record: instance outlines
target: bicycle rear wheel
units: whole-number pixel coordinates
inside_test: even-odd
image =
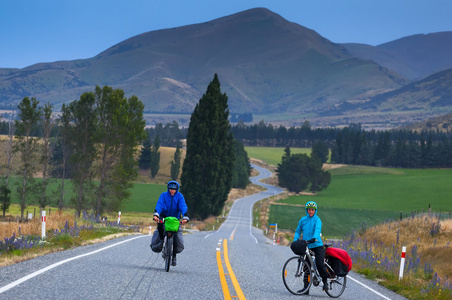
[[[288,291],[296,295],[300,295],[306,293],[309,289],[312,283],[311,278],[311,269],[305,260],[300,256],[289,258],[284,265],[282,272],[282,276],[284,284]]]
[[[346,287],[346,282],[347,278],[346,276],[342,277],[336,276],[332,278],[328,278],[328,285],[329,289],[325,291],[329,296],[333,298],[337,298],[342,295]]]
[[[167,236],[166,240],[165,251],[165,270],[168,272],[170,269],[172,256],[173,246],[173,240],[172,236]]]

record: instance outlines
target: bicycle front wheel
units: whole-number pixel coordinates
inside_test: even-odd
[[[342,295],[346,287],[347,276],[341,277],[336,276],[332,278],[328,278],[328,285],[329,289],[325,291],[329,296],[333,298],[337,298]]]
[[[168,272],[170,269],[172,256],[173,244],[173,239],[171,236],[167,236],[166,240],[165,251],[166,252],[165,255],[166,255],[165,260],[165,270]]]
[[[282,276],[284,284],[288,291],[296,295],[300,295],[306,293],[309,289],[312,283],[311,278],[311,269],[309,265],[301,256],[296,256],[288,259],[283,268],[282,272]]]

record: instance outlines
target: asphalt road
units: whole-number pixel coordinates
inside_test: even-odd
[[[279,188],[259,183],[259,179],[270,176],[269,171],[253,165],[261,174],[250,179],[254,182],[263,185],[269,190],[236,201],[223,225],[216,232],[195,232],[184,235],[185,249],[178,257],[178,265],[165,272],[161,254],[153,253],[149,246],[152,237],[141,235],[123,237],[105,242],[47,255],[6,267],[0,268],[0,299],[230,299],[309,299],[321,299],[330,298],[318,287],[312,287],[309,296],[296,296],[289,293],[282,282],[281,273],[284,262],[293,255],[288,247],[276,245],[262,234],[260,230],[252,227],[252,205],[257,201],[281,192]],[[351,271],[348,277],[347,287],[340,299],[406,299],[370,281]]]

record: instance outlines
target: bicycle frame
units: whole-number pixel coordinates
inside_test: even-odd
[[[169,272],[173,256],[174,255],[173,251],[174,235],[178,233],[177,232],[169,231],[164,230],[164,251],[165,267],[166,272]],[[158,221],[163,224],[165,219],[164,218]]]
[[[165,253],[165,270],[168,272],[170,268],[173,255],[173,246],[174,238],[173,240],[174,233],[172,232],[166,232],[165,230],[165,247],[164,251]]]

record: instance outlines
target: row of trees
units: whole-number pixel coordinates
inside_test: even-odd
[[[126,99],[123,91],[106,86],[101,89],[98,85],[93,92],[82,93],[79,100],[75,100],[67,105],[63,104],[60,117],[56,119],[52,117],[52,107],[49,103],[41,107],[36,99],[25,97],[19,105],[18,119],[15,124],[17,140],[12,147],[11,158],[16,155],[20,158],[20,167],[17,174],[21,179],[17,187],[22,217],[27,204],[32,197],[36,197],[36,190],[40,191],[39,204],[42,208],[50,204],[50,197],[47,188],[50,176],[61,178],[58,207],[62,208],[64,204],[65,190],[64,186],[67,179],[71,180],[75,196],[71,200],[79,216],[83,209],[91,208],[99,215],[106,209],[117,209],[122,201],[130,196],[131,181],[137,176],[136,162],[134,157],[137,146],[143,141],[145,123],[143,116],[144,104],[135,96]],[[38,190],[36,187],[34,176],[38,170],[42,174],[42,181]],[[10,173],[6,172],[3,185],[9,191],[8,180]],[[31,133],[37,128],[41,128],[39,139]],[[51,138],[55,123],[58,127],[57,135]],[[7,171],[12,170],[8,153]],[[99,183],[94,185],[94,179]]]
[[[270,124],[266,125],[262,120],[261,122],[250,126],[240,123],[231,128],[235,138],[239,140],[244,144],[250,146],[279,146],[302,147],[312,147],[322,141],[322,146],[331,148],[331,162],[338,163],[364,165],[412,168],[435,167],[452,167],[452,132],[424,131],[420,132],[401,129],[397,129],[385,131],[366,131],[357,123],[341,129],[335,128],[319,128],[313,129],[307,121],[300,127],[275,127]]]
[[[450,135],[444,133],[434,132],[423,132],[419,133],[404,130],[384,131],[376,133],[363,131],[358,125],[354,127],[348,127],[338,130],[334,144],[332,148],[331,161],[335,163],[408,168],[452,167],[452,139]]]

